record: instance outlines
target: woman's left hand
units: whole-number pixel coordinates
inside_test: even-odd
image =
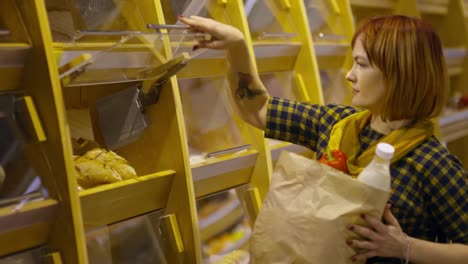
[[[391,212],[390,209],[390,205],[387,205],[384,212],[383,218],[387,224],[382,223],[382,221],[376,218],[366,215],[360,216],[363,218],[369,223],[372,229],[361,226],[355,225],[350,226],[348,229],[367,240],[359,240],[355,239],[347,241],[348,245],[354,248],[358,252],[362,252],[352,257],[353,261],[360,261],[377,256],[384,257],[389,257],[404,258],[406,247],[406,236],[403,232],[397,220]]]

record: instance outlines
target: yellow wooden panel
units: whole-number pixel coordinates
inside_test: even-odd
[[[48,246],[51,250],[60,251],[65,263],[87,263],[86,247],[79,200],[77,192],[77,184],[73,176],[74,172],[72,161],[72,150],[69,132],[67,128],[65,110],[63,103],[63,97],[57,73],[57,68],[52,48],[52,38],[50,30],[44,0],[26,0],[24,1],[14,1],[17,3],[26,27],[30,36],[32,49],[24,69],[24,75],[28,78],[23,78],[21,84],[28,94],[33,97],[47,137],[47,141],[31,146],[26,150],[26,154],[42,177],[42,182],[49,192],[50,196],[60,201],[56,218],[52,225],[52,230],[49,234]],[[47,162],[41,159],[37,154],[43,152],[47,157]]]
[[[143,51],[148,50],[149,45],[137,44],[122,44],[115,47],[116,42],[90,42],[70,43],[54,42],[53,47],[55,52],[79,51],[104,51],[112,48],[112,51],[120,52]]]
[[[295,22],[302,46],[298,55],[296,63],[294,66],[294,72],[298,73],[302,78],[304,85],[307,89],[309,101],[311,103],[323,103],[323,97],[320,83],[319,70],[316,59],[316,53],[314,49],[314,44],[312,39],[310,30],[308,26],[308,22],[303,1],[297,0],[291,9],[291,15]]]
[[[23,68],[21,67],[16,67],[12,68],[0,68],[0,83],[1,83],[0,87],[0,91],[13,90],[17,89],[19,88],[19,84],[22,77],[23,72]]]
[[[50,199],[33,202],[28,202],[18,209],[16,205],[0,208],[0,256],[9,254],[30,248],[39,246],[46,243],[51,229],[52,222],[55,222],[54,217],[58,207],[57,201]]]
[[[10,90],[19,89],[20,84],[23,72],[23,68],[24,64],[27,59],[30,52],[31,46],[27,44],[21,43],[6,43],[0,42],[0,85],[0,90]],[[1,3],[0,8],[1,10]]]
[[[48,239],[51,228],[51,222],[43,222],[30,225],[19,229],[4,233],[0,234],[0,256],[2,256],[35,247],[40,246],[46,243]]]
[[[233,188],[240,185],[249,183],[253,169],[252,166],[248,168],[244,168],[239,170],[221,174],[214,177],[211,177],[194,182],[194,186],[196,198],[200,198],[204,196],[225,190]]]
[[[30,43],[29,37],[28,37],[26,29],[25,24],[21,18],[21,13],[20,13],[16,4],[17,1],[13,0],[2,0],[0,3],[0,17],[2,18],[2,22],[4,27],[10,31],[11,35],[15,42]]]
[[[293,69],[296,62],[296,58],[294,57],[268,57],[266,58],[259,58],[256,60],[259,73],[277,72],[286,71],[290,71]]]
[[[319,69],[335,69],[344,67],[345,59],[347,57],[343,56],[319,56],[321,57],[317,57],[317,64],[318,62]]]
[[[411,0],[412,1],[404,0],[398,0],[396,5],[395,8],[395,13],[398,14],[402,14],[412,16],[419,16],[419,14],[417,6],[417,1]]]
[[[244,196],[245,201],[246,199],[246,207],[250,217],[249,216],[250,225],[253,226],[255,225],[256,218],[260,210],[264,197],[261,197],[260,191],[258,188],[254,187],[246,190]]]
[[[227,64],[225,58],[220,58],[218,59],[194,59],[190,61],[188,65],[177,74],[177,78],[201,78],[215,76],[221,76],[226,75],[227,69]]]
[[[25,125],[29,133],[27,134],[30,136],[29,140],[36,143],[45,141],[47,139],[35,106],[32,97],[28,96],[25,96],[16,102],[18,108],[27,123]]]
[[[462,1],[456,0],[452,0],[446,7],[448,11],[438,10],[440,11],[432,10],[434,12],[424,12],[429,10],[425,10],[424,7],[418,6],[422,19],[430,23],[440,37],[445,48],[465,46],[467,45],[468,38],[467,25],[465,24],[465,20]],[[446,15],[441,15],[440,12],[446,12]]]
[[[182,263],[201,263],[201,249],[198,236],[195,202],[188,161],[188,157],[182,108],[175,78],[171,78],[162,88],[158,103],[147,108],[146,113],[151,123],[138,140],[115,151],[128,159],[140,174],[148,174],[167,169],[176,171],[169,192],[165,211],[169,214],[173,214],[177,216],[180,234],[183,244],[184,254],[180,255]],[[147,0],[142,3],[135,1],[144,10],[143,15],[147,14],[150,18],[146,22],[165,24],[164,18],[160,1]],[[171,59],[171,48],[168,36],[163,36],[163,47],[164,55]],[[143,82],[143,90],[154,83],[154,79]],[[170,258],[168,263],[174,263],[178,260]],[[93,105],[93,99],[90,98],[89,105]]]
[[[465,135],[465,136],[453,141],[448,143],[447,146],[450,152],[457,156],[460,160],[465,170],[468,170],[468,148],[466,147],[468,144],[468,136]]]
[[[421,13],[431,14],[440,15],[447,15],[448,10],[447,6],[435,4],[425,3],[424,4],[420,3],[419,2],[418,7]]]
[[[168,232],[168,236],[169,244],[170,242],[172,248],[175,249],[177,255],[183,252],[184,252],[184,247],[180,234],[179,226],[177,220],[176,215],[174,214],[171,214],[161,217],[161,228],[165,228]]]
[[[124,181],[100,186],[79,192],[82,207],[83,221],[86,229],[104,226],[113,223],[166,207],[172,183],[175,175],[174,171],[169,170]]]
[[[249,180],[246,173],[244,179],[235,184],[241,184],[241,182],[247,180],[249,184],[260,189],[262,197],[267,193],[270,183],[270,177],[272,169],[269,146],[264,138],[263,132],[252,127],[254,139],[256,143],[256,149],[258,152],[254,167]],[[232,5],[232,12],[230,16],[233,25],[240,29],[244,34],[247,46],[252,57],[255,59],[254,44],[253,44],[244,7],[242,0],[238,0],[236,1],[229,1]],[[268,71],[268,61],[260,62],[256,60],[253,64],[254,69],[259,70],[261,73],[260,67]],[[199,194],[210,189],[208,188],[204,188],[202,183]],[[291,69],[291,65],[295,63],[291,60],[285,64],[288,64],[287,68]],[[231,177],[227,179],[233,180],[237,177],[244,175],[244,173],[237,175],[233,175],[234,179]]]
[[[294,79],[296,84],[297,90],[297,94],[300,95],[300,100],[304,102],[309,102],[311,101],[310,94],[304,82],[304,79],[300,73],[297,73],[294,75]]]
[[[351,5],[354,6],[358,6],[372,8],[383,8],[392,9],[395,5],[396,1],[394,0],[381,0],[377,1],[359,0],[350,0]]]
[[[46,260],[48,264],[60,264],[64,263],[62,261],[61,254],[58,252],[54,252],[46,255]]]

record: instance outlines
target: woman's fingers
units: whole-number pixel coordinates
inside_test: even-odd
[[[190,18],[180,17],[179,16],[179,20],[185,24],[191,26],[192,30],[204,33],[207,33],[211,35],[211,39],[201,44],[211,48],[221,48],[236,42],[244,41],[244,37],[242,33],[236,28],[230,25],[224,24],[214,20],[207,18],[195,16],[191,16]]]
[[[354,232],[359,235],[370,240],[376,240],[380,239],[380,238],[379,234],[372,230],[368,228],[361,226],[355,225],[353,225],[349,227],[349,230]]]
[[[400,226],[397,220],[390,211],[390,207],[388,205],[384,213],[384,220],[386,223],[385,225],[381,220],[371,216],[365,215],[361,216],[369,223],[369,228],[357,225],[352,225],[349,229],[358,235],[364,238],[364,241],[354,239],[347,242],[349,245],[354,248],[360,253],[355,256],[356,260],[364,260],[370,257],[376,256],[389,257],[397,257],[401,255],[402,242],[404,244],[405,239]],[[365,252],[359,252],[363,249]]]
[[[351,240],[347,242],[349,246],[355,248],[357,252],[361,252],[352,257],[353,262],[354,261],[360,261],[377,256],[378,245],[370,241],[355,240]]]
[[[378,246],[370,241],[364,240],[351,240],[347,242],[349,246],[360,249],[364,249],[368,251],[378,249]]]
[[[190,16],[190,18],[183,17],[179,16],[179,20],[185,24],[190,26],[197,32],[209,33],[211,34],[215,33],[216,25],[220,23],[211,19],[195,16]]]
[[[374,217],[368,215],[364,215],[364,213],[361,217],[369,223],[373,229],[377,231],[379,233],[386,233],[388,228],[387,227],[382,221]]]
[[[389,225],[394,226],[401,230],[401,226],[400,226],[398,221],[392,213],[390,209],[390,207],[392,206],[388,205],[387,206],[385,209],[383,217],[384,221]]]

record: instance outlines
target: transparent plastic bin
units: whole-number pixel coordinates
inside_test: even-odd
[[[163,264],[168,263],[182,263],[178,257],[169,262],[169,256],[175,252],[168,240],[166,231],[161,224],[161,218],[165,212],[161,210],[156,212],[137,217],[107,226],[87,231],[86,235],[88,256],[89,263],[103,264],[132,263],[159,263]]]
[[[21,1],[15,0],[5,0],[0,2],[0,44],[11,43],[22,43],[29,44],[29,39],[28,34],[24,25],[22,14],[20,7]]]
[[[253,137],[250,133],[250,128],[235,115],[230,103],[230,99],[228,94],[229,88],[227,82],[224,77],[218,77],[216,78],[205,78],[179,79],[179,85],[183,111],[185,119],[191,164],[201,163],[210,158],[226,154],[233,154],[248,150],[255,147]]]
[[[156,5],[150,1],[116,0],[71,0],[67,1],[47,0],[46,4],[51,32],[55,41],[54,46],[57,50],[60,77],[64,86],[78,86],[138,81],[158,78],[158,68],[173,58],[167,51],[166,46],[173,42],[176,46],[181,41],[193,41],[197,39],[204,39],[208,34],[188,32],[188,27],[181,24],[159,24],[155,17]],[[183,54],[177,53],[174,58]]]
[[[23,67],[29,56],[31,48],[29,38],[23,23],[21,12],[18,8],[19,1],[11,0],[0,1],[0,82],[0,90],[10,90],[19,89],[20,84],[23,77]]]
[[[183,25],[183,23],[178,20],[178,16],[180,15],[185,17],[196,16],[211,18],[224,23],[230,24],[232,20],[230,17],[225,5],[216,0],[166,0],[162,2],[164,15],[166,23],[177,25]],[[225,54],[224,50],[220,50],[200,49],[194,52],[192,51],[196,38],[208,39],[212,37],[208,35],[200,36],[190,34],[176,34],[176,31],[169,31],[173,36],[170,41],[173,55],[177,56],[185,52],[190,53],[193,58],[204,59],[225,58]]]
[[[211,264],[212,263],[219,263],[224,258],[239,250],[247,250],[252,228],[249,223],[247,214],[241,200],[238,196],[235,189],[229,189],[197,200],[197,207],[199,223],[200,235],[202,246],[202,253],[203,263]],[[248,254],[237,254],[236,259],[230,258],[238,263],[248,263]]]
[[[300,51],[302,44],[298,39],[298,30],[288,9],[283,6],[281,1],[267,0],[260,0],[258,1],[244,1],[244,7],[253,44],[254,52],[259,72],[267,72],[276,71],[280,68],[283,70],[289,70],[293,68],[297,57]]]
[[[166,22],[171,24],[182,23],[178,21],[178,16],[181,15],[185,17],[198,16],[210,18],[218,20],[226,20],[228,23],[230,20],[229,16],[223,5],[219,3],[221,1],[213,0],[162,0],[163,10]],[[216,6],[221,8],[212,8]]]
[[[123,31],[131,31],[152,32],[145,27],[147,24],[154,23],[154,15],[151,10],[156,10],[155,6],[150,6],[150,1],[116,0],[69,0],[65,1],[55,0],[46,0],[45,2],[51,31],[54,42],[76,42],[76,36],[77,32],[86,31],[106,31],[110,32]],[[80,42],[95,43],[105,43],[107,42],[114,43],[119,40],[119,35],[92,35],[80,40]]]
[[[248,1],[244,1],[245,12],[247,17],[252,39],[255,42],[268,42],[272,41],[281,42],[294,39],[297,35],[297,30],[292,18],[289,13],[281,6],[279,1],[270,0]]]
[[[33,144],[37,143],[33,137],[34,133],[28,125],[27,121],[29,118],[28,114],[21,109],[20,102],[22,95],[19,93],[2,93],[0,96],[0,130],[2,134],[0,138],[0,207],[4,207],[8,206],[14,210],[19,210],[27,203],[31,201],[43,200],[49,195],[42,185],[40,177],[36,169],[30,159],[25,150],[28,144]],[[43,153],[36,153],[36,159],[48,164],[47,156]]]
[[[292,100],[303,100],[299,91],[294,82],[293,76],[294,72],[279,72],[275,73],[266,73],[260,74],[260,78],[262,82],[265,86],[268,92],[272,96]]]
[[[161,34],[153,34],[137,32],[126,32],[128,35],[121,35],[121,40],[109,47],[98,51],[69,51],[63,54],[59,63],[60,67],[60,77],[64,86],[77,86],[114,83],[129,82],[150,79],[155,79],[165,71],[158,71],[158,67],[168,61],[163,51],[163,43],[161,38]],[[105,32],[93,32],[93,34],[108,34]],[[119,34],[123,32],[117,32],[114,34]],[[133,44],[128,44],[131,40]]]
[[[354,17],[355,25],[359,25],[364,19],[375,16],[382,15],[386,15],[394,13],[395,8],[396,6],[397,0],[381,1],[361,1],[363,0],[355,1],[351,0],[350,2],[351,6],[351,10]]]
[[[0,263],[5,264],[42,264],[49,263],[45,256],[48,252],[47,248],[43,247],[39,247],[39,248],[32,249],[19,253],[13,254],[8,256],[0,257]]]
[[[343,16],[340,11],[338,6],[332,4],[332,1],[326,0],[304,0],[304,3],[311,32],[314,43],[341,43],[346,42],[346,38],[344,24],[344,20]]]
[[[447,15],[448,11],[448,7],[450,0],[435,1],[427,0],[417,0],[417,6],[420,11],[424,16],[424,14],[443,15]]]
[[[320,78],[322,86],[322,90],[325,104],[342,104],[346,98],[346,94],[350,94],[350,89],[347,85],[347,80],[345,79],[346,71],[344,68],[335,68],[333,69],[323,69],[319,70]]]

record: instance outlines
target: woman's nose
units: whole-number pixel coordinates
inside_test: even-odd
[[[345,79],[351,82],[355,82],[355,76],[353,70],[354,66],[352,69],[348,71],[345,77],[347,78]]]

